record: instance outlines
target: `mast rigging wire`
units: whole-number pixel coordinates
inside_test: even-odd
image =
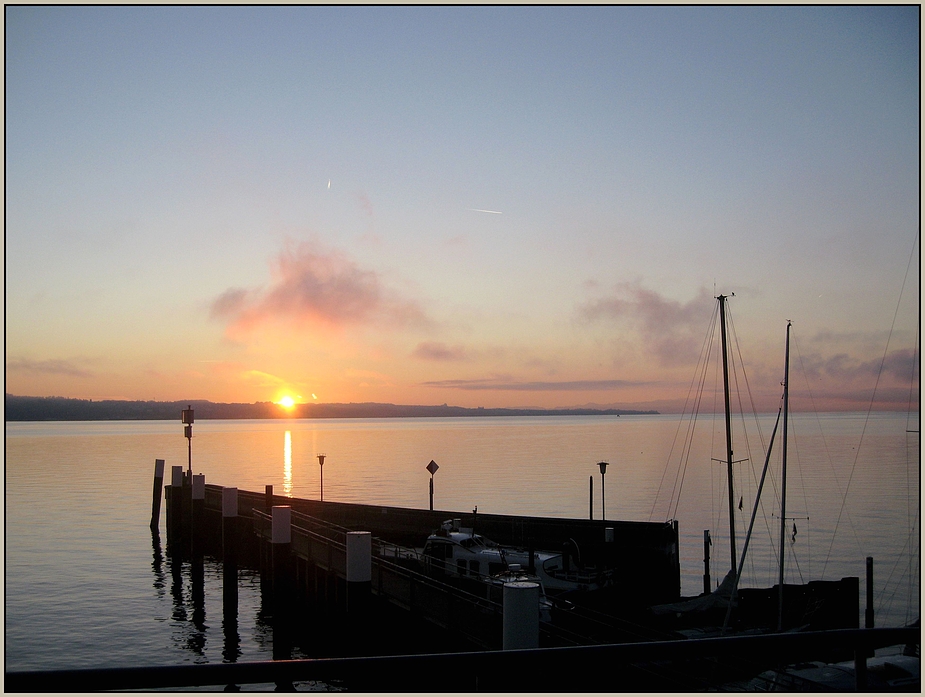
[[[835,525],[836,531],[847,502],[847,495],[857,467],[861,449],[870,419],[889,349],[910,270],[914,256],[914,251],[918,243],[919,233],[917,229],[913,246],[902,282],[899,296],[893,316],[884,350],[878,370],[877,376],[863,425],[858,445],[852,465],[846,489]],[[833,538],[823,568],[823,575],[834,546],[835,537],[833,533]]]

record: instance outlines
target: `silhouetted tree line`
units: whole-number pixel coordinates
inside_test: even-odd
[[[5,394],[5,420],[10,421],[152,420],[179,420],[181,411],[189,406],[195,409],[195,420],[210,419],[324,418],[450,417],[505,416],[604,415],[655,414],[659,412],[610,409],[533,409],[471,408],[447,406],[400,405],[376,403],[299,404],[290,411],[272,402],[242,403],[216,403],[204,400],[187,400],[170,402],[113,400],[89,400],[58,397],[31,397]]]

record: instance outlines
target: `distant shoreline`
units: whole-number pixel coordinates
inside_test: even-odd
[[[273,402],[241,403],[216,403],[204,400],[186,400],[170,402],[115,400],[88,400],[58,397],[31,397],[5,394],[5,421],[98,421],[121,420],[180,420],[180,411],[190,406],[194,409],[196,419],[207,420],[320,418],[398,418],[431,417],[562,416],[592,416],[659,415],[655,410],[646,411],[619,409],[571,408],[559,409],[487,408],[472,408],[443,405],[399,405],[384,403],[354,403],[298,404],[289,410]]]

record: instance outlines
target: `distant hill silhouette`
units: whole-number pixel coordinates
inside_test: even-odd
[[[186,400],[170,402],[114,400],[89,400],[58,397],[31,397],[5,394],[5,421],[72,421],[95,420],[179,420],[181,411],[189,406],[194,409],[196,420],[211,419],[333,418],[455,417],[512,416],[604,415],[658,414],[658,411],[639,411],[615,409],[592,409],[586,408],[540,409],[472,408],[449,406],[400,405],[379,403],[353,403],[299,404],[289,411],[272,402],[242,403],[216,403],[204,400]]]

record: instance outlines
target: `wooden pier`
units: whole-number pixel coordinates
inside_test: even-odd
[[[614,586],[620,593],[634,598],[634,602],[652,604],[673,602],[680,597],[680,569],[677,522],[654,523],[625,521],[605,521],[467,513],[320,501],[238,490],[238,516],[250,519],[254,510],[266,513],[275,505],[289,505],[294,514],[303,514],[311,519],[345,530],[366,530],[376,539],[409,548],[422,547],[426,538],[446,520],[457,518],[483,535],[505,545],[526,547],[532,544],[535,549],[558,550],[568,541],[576,543],[587,564],[606,565],[614,569]],[[221,512],[221,487],[207,484],[205,494],[206,524],[212,528]],[[605,543],[606,528],[613,528],[613,543]]]
[[[273,662],[291,660],[297,634],[312,625],[311,637],[325,637],[308,651],[318,659],[460,653],[564,650],[599,646],[673,642],[683,638],[674,621],[665,623],[654,616],[651,608],[681,601],[677,522],[647,523],[494,515],[317,501],[274,495],[272,485],[259,492],[216,486],[175,466],[163,495],[167,503],[167,555],[191,563],[191,573],[201,575],[204,554],[223,562],[223,608],[226,618],[237,619],[237,568],[260,570],[263,619],[272,626]],[[523,598],[514,601],[516,583],[499,587],[473,579],[438,576],[419,556],[426,539],[449,519],[505,546],[566,552],[614,580],[608,588],[574,596],[578,602],[556,604],[541,622],[539,605],[523,614]],[[753,675],[767,666],[767,656],[759,663],[725,657],[705,661],[656,661],[622,668],[622,683],[635,689],[695,689]],[[815,660],[845,660],[853,655],[822,642],[813,651]],[[533,683],[536,690],[554,683],[568,690],[574,676],[561,675]],[[832,587],[841,595],[857,594],[857,579],[847,579]],[[839,605],[852,628],[851,597]],[[394,684],[408,689],[415,681],[403,676]],[[455,691],[459,684],[449,683],[442,691]],[[522,609],[514,625],[515,607]]]
[[[407,614],[418,628],[422,621],[438,630],[447,647],[502,649],[503,610],[499,588],[473,583],[465,587],[425,574],[416,554],[426,539],[445,519],[462,518],[478,527],[479,532],[503,544],[561,549],[564,542],[579,547],[586,561],[614,569],[615,585],[606,596],[611,599],[630,597],[637,608],[641,597],[648,602],[665,602],[679,598],[680,577],[676,525],[489,515],[314,501],[273,495],[271,486],[264,493],[204,485],[197,500],[186,475],[175,471],[176,479],[166,488],[168,553],[190,555],[208,553],[233,565],[260,569],[264,583],[284,595],[347,610],[349,592],[347,536],[361,530],[371,535],[371,554],[368,593],[377,612],[386,604]],[[630,621],[600,614],[598,607],[595,612],[578,610],[556,623],[540,622],[539,645],[548,647],[586,645],[609,641],[666,638],[666,633],[650,631]],[[280,546],[273,542],[273,511],[286,506],[288,536]],[[619,531],[608,544],[604,542],[607,527]],[[230,503],[235,515],[227,515]]]
[[[163,495],[167,503],[167,555],[173,559],[174,586],[182,589],[181,567],[190,568],[194,616],[204,608],[203,558],[208,555],[221,562],[223,613],[226,664],[50,671],[6,672],[6,688],[18,691],[141,689],[206,685],[275,684],[278,690],[292,690],[294,681],[322,681],[346,690],[454,692],[469,691],[680,691],[720,689],[751,678],[767,668],[808,660],[854,660],[858,690],[868,687],[867,660],[874,648],[905,642],[917,655],[920,629],[846,629],[682,640],[651,623],[641,625],[625,603],[628,589],[640,591],[627,601],[638,609],[649,603],[668,603],[679,600],[678,530],[676,523],[650,524],[466,514],[302,500],[274,495],[269,485],[263,493],[206,485],[201,475],[190,476],[175,466]],[[578,607],[551,623],[539,622],[536,610],[519,615],[518,621],[537,624],[536,636],[521,632],[520,644],[509,644],[508,583],[502,604],[487,583],[464,588],[421,572],[416,549],[444,520],[458,518],[505,545],[560,549],[563,541],[581,549],[586,562],[612,569],[617,583],[609,596],[615,615]],[[260,569],[262,619],[272,627],[273,661],[236,663],[237,586],[239,568]],[[307,628],[318,644],[306,653],[318,658],[292,660],[294,632]],[[160,557],[157,508],[164,468],[157,464],[151,526],[156,565]]]

